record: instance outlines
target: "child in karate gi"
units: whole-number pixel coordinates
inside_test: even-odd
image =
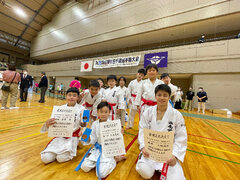
[[[81,116],[85,108],[77,103],[77,102],[79,95],[79,91],[77,88],[73,87],[74,88],[69,88],[67,91],[66,98],[67,104],[63,105],[65,107],[73,107],[75,108],[77,113],[75,114],[74,129],[73,136],[69,138],[59,137],[54,138],[41,153],[41,160],[46,164],[52,162],[56,160],[61,163],[61,162],[65,162],[71,160],[75,155],[76,157],[77,148],[79,141],[79,132],[81,128],[82,127],[87,125],[85,123],[81,123]],[[55,124],[55,118],[51,118],[46,121],[46,123],[42,126],[41,131],[42,133],[48,131],[49,126],[51,126]]]
[[[123,94],[121,94],[119,90],[116,86],[117,81],[117,77],[114,75],[110,75],[108,76],[107,77],[107,81],[109,88],[105,90],[103,94],[102,101],[104,101],[108,102],[111,107],[112,110],[111,111],[110,116],[112,120],[117,119],[117,117],[121,112],[122,109],[123,111],[125,107],[124,104],[124,98]]]
[[[92,122],[96,120],[97,114],[97,106],[101,101],[102,96],[101,95],[99,92],[100,86],[98,81],[96,80],[91,80],[89,84],[88,89],[81,93],[80,97],[82,97],[80,104],[84,106],[86,109],[90,110],[90,120],[89,124],[91,128],[91,126]]]
[[[122,109],[120,114],[119,117],[120,118],[122,127],[126,126],[125,125],[125,120],[127,105],[128,100],[129,102],[129,97],[130,95],[128,90],[129,89],[125,87],[126,82],[126,78],[122,76],[122,77],[119,78],[118,83],[119,84],[117,92],[118,91],[124,98],[124,109]]]
[[[99,92],[101,95],[102,97],[104,92],[105,91],[104,86],[104,80],[102,78],[98,78],[97,81],[98,81],[100,85],[100,89]]]
[[[164,84],[162,80],[157,79],[158,72],[158,68],[156,64],[150,64],[146,67],[146,71],[148,78],[148,79],[143,80],[142,84],[141,85],[138,90],[137,95],[135,102],[135,105],[137,105],[138,109],[141,109],[141,114],[149,107],[153,106],[157,104],[154,94],[155,87],[158,85],[163,84]]]
[[[111,117],[110,119],[109,117],[111,110],[111,106],[106,102],[101,102],[98,106],[97,108],[98,112],[98,117],[99,119],[93,122],[92,127],[92,131],[89,139],[87,143],[83,143],[84,145],[93,144],[95,145],[90,151],[86,158],[84,160],[81,166],[81,168],[84,172],[88,172],[92,169],[96,167],[96,173],[99,179],[104,178],[108,175],[115,169],[117,162],[126,159],[124,155],[112,157],[105,157],[102,153],[100,157],[100,152],[99,148],[101,148],[100,127],[100,123],[102,122],[111,121]]]
[[[181,166],[179,161],[183,162],[186,153],[187,145],[187,134],[184,119],[181,113],[177,110],[173,108],[169,102],[171,91],[170,87],[164,84],[161,85],[158,85],[155,89],[155,96],[157,103],[157,105],[148,108],[142,115],[141,120],[139,124],[139,133],[138,140],[140,144],[140,149],[141,151],[136,167],[137,172],[145,179],[150,179],[154,174],[155,170],[160,171],[162,170],[163,164],[150,159],[149,158],[149,152],[145,149],[144,140],[144,134],[143,129],[145,128],[157,131],[167,132],[168,131],[173,131],[174,133],[173,148],[172,157],[164,163],[169,164],[166,180],[185,180],[184,174]]]
[[[129,102],[129,106],[130,110],[128,122],[126,129],[131,129],[134,125],[134,119],[137,112],[137,106],[135,105],[135,101],[137,94],[138,91],[140,87],[143,80],[142,80],[146,74],[145,69],[139,69],[137,75],[136,74],[137,78],[136,79],[131,81],[128,86],[129,93],[130,95]]]

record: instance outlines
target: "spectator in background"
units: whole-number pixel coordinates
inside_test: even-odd
[[[36,90],[35,88],[37,94],[39,86],[39,85],[36,81],[35,86]]]
[[[199,87],[199,92],[197,93],[198,103],[198,113],[200,113],[201,106],[202,107],[202,111],[204,115],[205,113],[205,103],[208,98],[207,99],[207,94],[203,89],[202,87]]]
[[[2,73],[4,72],[0,71],[0,102],[1,100],[2,92],[1,88],[3,84]]]
[[[237,38],[240,38],[240,32],[237,36]]]
[[[41,75],[41,79],[39,85],[39,87],[41,91],[39,103],[44,103],[45,101],[45,94],[48,87],[48,80],[44,71],[43,73],[42,71]]]
[[[187,91],[186,96],[186,101],[184,109],[185,110],[189,109],[187,110],[192,111],[192,102],[193,98],[195,95],[195,94],[192,89],[192,86],[191,88],[190,86],[189,91]]]
[[[78,77],[75,77],[75,80],[71,81],[70,85],[68,86],[71,87],[75,87],[80,90],[78,91],[81,91],[80,87],[81,89],[81,84]]]
[[[205,41],[205,35],[202,35],[200,39],[197,41],[200,43],[204,43]]]
[[[62,94],[64,90],[64,86],[61,82],[60,86],[60,90]]]
[[[26,70],[23,70],[23,74],[21,74],[21,78],[20,89],[20,100],[21,98],[20,102],[27,101],[28,91],[29,87],[32,87],[32,83],[33,81],[31,76],[29,75],[28,74]]]
[[[10,98],[10,108],[8,109],[18,109],[18,107],[16,107],[16,102],[18,94],[18,84],[21,80],[20,74],[17,71],[16,73],[16,69],[15,65],[11,64],[8,65],[8,70],[3,72],[3,76],[2,80],[5,81],[4,86],[8,86],[10,87],[10,91],[2,90],[2,106],[1,108],[2,110],[7,109],[7,102],[9,94],[11,95]]]
[[[175,102],[174,108],[177,109],[181,109],[182,102],[182,98],[183,92],[182,92],[180,87],[178,87],[178,89],[175,94],[174,102]]]

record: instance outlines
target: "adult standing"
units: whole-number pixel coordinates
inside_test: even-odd
[[[28,91],[29,87],[32,87],[32,76],[28,75],[27,70],[23,70],[23,74],[21,74],[21,78],[20,89],[20,100],[21,98],[20,102],[24,102],[24,101],[26,102],[27,101]]]
[[[8,70],[4,71],[2,76],[3,76],[2,80],[5,81],[2,88],[2,107],[1,108],[2,110],[7,109],[7,102],[9,94],[10,94],[10,108],[8,109],[17,109],[20,107],[16,107],[16,103],[18,92],[18,84],[21,80],[20,74],[17,71],[16,73],[16,69],[15,65],[11,64],[8,65]],[[6,88],[3,89],[3,87],[4,87]]]
[[[190,86],[189,91],[187,91],[186,96],[186,102],[184,108],[184,110],[188,110],[191,111],[192,109],[192,102],[193,98],[195,95],[194,91],[192,90],[192,86],[191,88]]]
[[[202,106],[202,111],[204,115],[205,113],[205,103],[207,99],[207,94],[203,89],[202,87],[199,87],[199,92],[197,93],[198,103],[198,113],[200,113],[200,110]]]
[[[44,103],[45,101],[45,94],[48,87],[48,80],[46,76],[46,74],[47,73],[43,72],[41,74],[41,79],[39,85],[39,87],[41,91],[39,103]]]

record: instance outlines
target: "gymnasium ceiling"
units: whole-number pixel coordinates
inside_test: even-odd
[[[22,48],[26,47],[26,51],[32,40],[42,28],[42,26],[50,22],[56,12],[59,10],[60,6],[67,2],[69,0],[0,0],[0,24],[1,42],[4,42],[4,38],[7,41],[12,41],[12,45],[17,46],[23,46]]]

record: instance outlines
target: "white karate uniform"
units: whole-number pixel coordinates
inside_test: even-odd
[[[144,103],[141,103],[141,98],[145,98],[143,99],[148,100],[156,102],[155,95],[155,90],[156,86],[163,84],[165,83],[162,80],[156,79],[154,83],[154,84],[151,82],[149,78],[145,80],[144,79],[138,90],[137,95],[135,102],[135,105],[140,106]],[[145,104],[141,108],[141,114],[145,111],[147,107],[151,107]]]
[[[116,113],[116,109],[123,109],[125,108],[124,101],[124,97],[123,95],[115,85],[113,88],[109,88],[105,90],[103,95],[102,100],[106,100],[106,101],[111,104],[115,104],[117,105],[113,106],[114,119],[117,119]],[[112,118],[112,110],[109,117]]]
[[[77,137],[63,138],[65,137],[56,137],[58,138],[54,138],[40,154],[41,154],[41,157],[42,161],[46,164],[55,161],[55,159],[59,162],[65,162],[70,160],[73,159],[74,156],[76,156],[77,148],[79,142],[79,138]],[[80,127],[80,123],[81,119],[80,118],[80,114],[83,113],[83,112],[85,108],[82,106],[78,104],[77,104],[73,107],[76,109],[77,113],[75,114],[74,131],[78,130]],[[44,124],[41,129],[41,133],[48,131],[48,128],[46,126],[46,124]],[[62,106],[66,107],[68,105],[66,104]]]
[[[142,83],[142,79],[141,81],[137,81],[137,79],[133,80],[129,83],[128,88],[130,94],[130,98],[129,98],[131,101],[131,103],[129,103],[130,112],[129,114],[129,118],[127,126],[128,129],[130,127],[131,129],[134,125],[134,119],[137,112],[137,106],[135,105],[135,101],[136,97],[131,96],[133,95],[137,95],[137,93]]]
[[[144,148],[144,137],[143,128],[145,128],[157,131],[174,131],[174,139],[173,150],[172,154],[179,160],[183,163],[186,152],[187,146],[187,134],[184,119],[180,112],[172,107],[169,103],[168,107],[162,119],[163,120],[157,120],[157,105],[148,108],[142,115],[141,120],[139,126],[139,133],[138,140],[140,144],[140,149]],[[153,175],[155,170],[162,170],[163,163],[160,163],[145,157],[140,154],[136,167],[137,172],[144,178],[147,179],[151,178]],[[177,160],[176,166],[168,166],[167,180],[183,180],[185,179],[182,168],[179,162]]]
[[[130,96],[128,88],[125,87],[125,85],[122,89],[119,85],[117,88],[117,90],[124,98],[124,109],[122,109],[120,115],[119,114],[119,118],[121,121],[121,125],[124,126],[125,126],[125,119],[127,106],[127,102],[129,102],[129,98]]]
[[[171,97],[175,95],[178,88],[178,87],[170,83],[170,84],[167,85],[170,87],[171,91],[171,96],[169,97]]]
[[[99,93],[93,97],[91,96],[93,95],[91,95],[89,90],[85,90],[84,93],[85,94],[80,103],[82,105],[87,109],[90,110],[92,116],[98,117],[97,116],[97,107],[100,102],[101,102],[101,98],[102,98],[101,94]],[[91,125],[93,121],[92,117],[91,119],[90,117],[90,121],[89,123],[91,128]],[[91,107],[87,107],[86,103],[91,104],[89,105],[94,105]]]
[[[100,161],[99,170],[100,178],[104,178],[108,175],[114,170],[116,166],[116,162],[114,158],[114,157],[109,158],[105,157],[103,153],[101,154]],[[93,147],[90,151],[88,155],[84,160],[84,161],[81,166],[81,168],[84,172],[88,172],[92,169],[96,167],[96,163],[98,158],[100,154],[100,151],[94,147]],[[100,144],[101,146],[100,128],[100,124],[99,120],[97,120],[93,122],[92,127],[92,131],[90,137],[90,142],[88,143],[83,142],[83,145],[95,144],[96,142]],[[110,117],[107,121],[111,121]],[[97,172],[96,170],[96,174],[97,176]]]
[[[99,92],[102,97],[105,90],[104,88],[100,88]]]

